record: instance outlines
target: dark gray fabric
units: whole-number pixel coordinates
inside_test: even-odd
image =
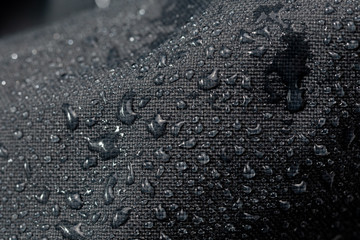
[[[314,1],[298,0],[276,1],[153,1],[116,1],[106,10],[90,11],[51,26],[2,40],[0,44],[0,101],[1,111],[0,128],[1,192],[0,215],[0,239],[344,239],[360,239],[359,164],[360,65],[359,60],[360,14],[358,1]]]

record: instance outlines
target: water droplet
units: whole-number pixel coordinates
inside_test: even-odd
[[[87,170],[93,167],[96,167],[98,163],[97,162],[97,158],[95,157],[88,157],[90,156],[86,157],[84,161],[82,162],[82,166],[81,164],[83,170]]]
[[[246,131],[248,135],[257,135],[261,133],[262,129],[260,125],[261,124],[256,124],[258,125],[254,128],[247,128]]]
[[[14,137],[19,140],[20,139],[24,136],[23,135],[22,131],[18,130],[17,129],[14,133]]]
[[[24,165],[24,170],[25,174],[28,179],[31,178],[32,174],[32,170],[30,164],[31,163],[25,162]]]
[[[235,151],[235,153],[237,156],[241,156],[245,151],[245,148],[244,147],[235,145],[234,147]]]
[[[53,216],[57,217],[60,216],[60,208],[58,204],[55,204],[51,209],[51,211],[53,215]]]
[[[307,185],[305,181],[302,181],[298,184],[293,184],[292,186],[292,190],[295,192],[293,193],[299,194],[304,193],[306,191],[306,187]]]
[[[155,192],[154,188],[153,187],[150,183],[148,179],[146,178],[144,178],[141,183],[141,192],[145,194],[149,194],[152,198],[154,196]]]
[[[154,79],[154,84],[158,86],[163,84],[164,82],[164,75],[160,74],[161,75],[157,75]]]
[[[329,154],[329,152],[327,150],[326,146],[322,145],[318,145],[316,144],[315,143],[314,148],[315,155],[320,156],[325,156]]]
[[[282,36],[282,41],[287,44],[287,48],[284,50],[277,53],[271,65],[269,65],[266,71],[267,81],[265,84],[265,89],[268,94],[270,94],[272,102],[277,102],[279,101],[277,93],[270,87],[270,79],[269,77],[272,73],[276,73],[281,80],[287,87],[288,92],[286,97],[287,103],[287,108],[290,112],[294,113],[302,110],[305,104],[303,97],[304,91],[300,89],[301,80],[311,71],[306,64],[310,54],[310,48],[309,44],[305,39],[305,35],[300,33],[290,33]]]
[[[248,213],[244,212],[240,214],[240,217],[244,220],[256,221],[257,220],[261,217],[257,215],[254,215]]]
[[[264,47],[266,46],[259,46],[261,47],[257,47],[256,49],[251,50],[248,52],[250,56],[256,57],[259,58],[263,57],[267,51],[268,50]]]
[[[288,201],[280,200],[279,199],[279,204],[281,209],[284,210],[285,210],[285,211],[290,209],[290,203]]]
[[[203,79],[199,80],[198,85],[199,89],[205,90],[209,90],[218,87],[220,85],[220,81],[218,77],[218,69],[215,68],[211,74],[205,78],[201,78]]]
[[[71,105],[67,103],[64,103],[61,108],[66,118],[66,122],[67,128],[71,130],[72,131],[76,130],[79,124],[79,118],[76,113],[73,109]]]
[[[135,177],[133,169],[131,162],[129,162],[127,166],[128,172],[126,179],[126,184],[128,185],[132,185],[135,181]]]
[[[152,134],[155,139],[156,137],[156,139],[164,135],[166,130],[167,121],[162,119],[161,115],[159,114],[157,114],[154,119],[148,121],[147,125],[146,125],[148,132]]]
[[[164,233],[162,232],[160,232],[160,236],[159,240],[173,240],[171,238]]]
[[[233,211],[234,210],[238,210],[242,208],[243,204],[243,203],[239,197],[233,205],[232,206]]]
[[[157,66],[160,68],[162,68],[166,66],[167,64],[166,65],[167,59],[167,58],[166,54],[162,54],[160,57],[159,61]]]
[[[340,60],[341,58],[341,57],[338,53],[330,51],[329,50],[329,55],[335,60]]]
[[[186,162],[180,161],[182,162],[177,162],[175,166],[178,171],[183,171],[187,169],[188,168]]]
[[[358,40],[351,40],[345,44],[345,48],[348,50],[354,50],[358,49],[360,44]]]
[[[187,70],[185,74],[185,78],[188,80],[191,80],[193,77],[195,73],[193,70]]]
[[[133,124],[138,117],[138,114],[133,111],[133,103],[135,95],[136,94],[132,91],[128,91],[130,92],[125,93],[119,103],[117,114],[117,118],[123,123],[127,125],[129,125]]]
[[[107,205],[111,204],[114,200],[115,199],[114,192],[114,188],[117,183],[117,178],[113,175],[115,174],[110,174],[112,175],[108,176],[107,180],[105,185],[103,199],[104,197],[104,204]]]
[[[287,169],[287,175],[290,177],[295,177],[299,172],[299,165],[295,165],[295,164],[293,165],[288,168]]]
[[[35,196],[35,198],[38,202],[42,204],[46,204],[48,202],[50,195],[50,190],[46,187],[45,186],[43,190],[40,194]]]
[[[7,158],[8,156],[8,151],[6,147],[2,144],[0,142],[0,157],[3,158]]]
[[[199,163],[204,165],[208,163],[210,160],[209,154],[208,156],[206,153],[202,152],[202,154],[201,152],[199,156],[198,154],[197,161],[198,159]]]
[[[91,217],[91,222],[94,224],[99,220],[101,216],[101,212],[98,212],[94,213]]]
[[[60,221],[55,227],[58,231],[60,231],[62,235],[65,239],[74,240],[83,240],[87,239],[84,236],[84,235],[81,230],[81,223],[73,223],[66,220],[62,220],[64,221]]]
[[[89,126],[89,128],[94,126],[97,122],[95,118],[88,118],[90,119],[86,119],[85,123],[88,128]]]
[[[195,138],[191,138],[188,140],[184,141],[178,145],[181,146],[179,147],[190,149],[190,148],[194,148],[196,146],[197,142]]]
[[[243,176],[248,179],[255,177],[255,173],[256,174],[254,169],[252,169],[249,165],[249,163],[247,163],[244,168],[243,171]]]
[[[19,182],[21,183],[17,183],[15,186],[15,191],[19,192],[23,192],[24,191],[26,186],[26,182]]]
[[[232,52],[229,48],[225,47],[223,47],[220,51],[220,56],[224,58],[229,58],[231,56]]]
[[[242,75],[244,76],[242,76],[242,80],[241,84],[242,88],[249,90],[253,87],[251,85],[251,80],[249,76]]]
[[[114,229],[118,228],[123,225],[129,220],[132,209],[131,207],[123,207],[117,210],[116,210],[115,214],[111,222],[111,227]]]
[[[329,15],[335,12],[335,9],[330,5],[328,5],[325,9],[325,14]]]
[[[181,129],[184,126],[185,122],[186,121],[181,121],[176,123],[172,126],[171,130],[171,134],[176,137],[177,136],[178,136]]]
[[[90,151],[97,152],[102,159],[105,160],[111,159],[116,157],[119,155],[119,151],[116,145],[118,138],[118,134],[116,131],[115,133],[111,133],[105,134],[97,138],[93,139],[87,139],[88,141],[88,147]]]
[[[237,74],[235,74],[230,77],[225,79],[225,83],[228,85],[233,86],[236,84],[237,78]]]
[[[182,110],[187,108],[188,106],[186,102],[180,99],[178,101],[177,99],[176,105],[178,109]]]
[[[150,102],[151,98],[149,96],[145,96],[141,98],[138,105],[139,108],[143,108]]]
[[[240,43],[250,43],[248,44],[255,42],[255,40],[251,37],[249,33],[243,30],[241,30],[240,33],[240,39],[239,37]]]
[[[161,205],[160,203],[156,209],[155,207],[155,216],[158,220],[162,221],[166,219],[167,215],[166,211]]]
[[[159,161],[164,162],[169,162],[170,160],[170,155],[166,153],[163,149],[164,148],[161,148],[155,151],[155,156]]]
[[[327,183],[328,183],[330,188],[332,188],[333,182],[334,182],[335,172],[331,171],[330,173],[327,171],[323,171],[322,176],[323,180]]]
[[[77,192],[68,192],[66,195],[66,202],[68,206],[72,209],[78,210],[82,208],[83,207],[83,203],[81,195]]]
[[[60,138],[56,135],[50,135],[50,141],[54,143],[58,143],[60,140]]]
[[[178,221],[186,221],[188,217],[187,211],[186,213],[182,208],[179,212],[177,212],[176,216]]]
[[[207,58],[210,59],[214,58],[215,47],[214,46],[210,46],[207,48],[206,49],[205,53]]]

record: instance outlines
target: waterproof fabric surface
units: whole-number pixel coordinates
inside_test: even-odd
[[[0,239],[270,239],[360,239],[359,162],[360,72],[359,51],[360,29],[360,9],[358,0],[309,0],[175,1],[168,0],[130,1],[113,1],[108,9],[85,12],[62,22],[0,41],[0,197]]]

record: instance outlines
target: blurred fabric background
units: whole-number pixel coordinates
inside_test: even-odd
[[[101,8],[105,8],[109,6],[111,0],[21,0],[19,1],[8,1],[2,3],[0,18],[0,38],[22,31],[26,31],[26,30],[62,19],[84,10],[97,7]]]

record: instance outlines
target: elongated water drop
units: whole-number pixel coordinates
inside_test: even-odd
[[[117,118],[123,123],[127,125],[129,125],[133,124],[138,117],[138,114],[133,111],[133,103],[135,95],[136,94],[132,91],[126,92],[119,103],[117,114]]]
[[[62,106],[62,110],[66,118],[66,124],[68,128],[69,129],[73,131],[78,127],[79,123],[79,118],[76,113],[73,109],[71,105],[67,103],[64,103]]]

